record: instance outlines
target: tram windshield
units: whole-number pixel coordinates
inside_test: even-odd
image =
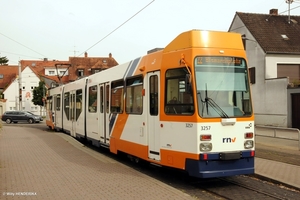
[[[252,113],[251,101],[248,77],[248,72],[246,62],[243,58],[233,57],[214,57],[200,56],[195,58],[195,77],[197,93],[197,100],[199,109],[198,111],[201,117],[205,118],[220,117],[224,118],[237,117],[250,116]]]

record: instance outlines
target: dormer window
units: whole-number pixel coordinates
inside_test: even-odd
[[[106,61],[104,58],[103,63],[107,63],[107,59]]]
[[[84,76],[84,70],[83,69],[79,69],[78,72],[78,77],[80,77]]]
[[[289,40],[288,36],[284,34],[282,34],[281,37],[285,40]]]

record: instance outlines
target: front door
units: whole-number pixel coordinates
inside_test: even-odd
[[[148,124],[147,128],[149,145],[149,150],[148,154],[149,159],[160,161],[160,133],[159,112],[159,97],[160,99],[159,92],[160,87],[159,89],[160,71],[155,71],[157,72],[152,72],[147,74],[148,88],[149,102],[147,103],[149,112],[147,112]]]

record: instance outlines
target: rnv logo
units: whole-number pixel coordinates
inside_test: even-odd
[[[223,143],[234,143],[236,141],[236,137],[232,138],[223,138]]]

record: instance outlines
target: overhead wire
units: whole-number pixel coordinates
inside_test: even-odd
[[[25,45],[24,45],[21,43],[7,36],[0,32],[0,36],[1,35],[11,40],[24,47],[42,56],[45,58],[48,57],[30,48]]]
[[[109,36],[124,25],[137,15],[151,4],[156,0],[153,0],[141,9],[128,19],[124,22],[109,33],[93,45],[83,52],[82,53],[77,56],[79,56],[83,54],[98,44]]]
[[[153,0],[145,6],[124,22],[120,25],[110,32],[105,36],[93,45],[83,52],[76,57],[78,57],[80,56],[86,52],[91,49],[102,41],[108,37],[113,33],[116,31],[128,22],[141,12],[145,9],[156,0]],[[34,50],[19,42],[11,38],[0,32],[0,36],[1,35],[7,38],[24,47],[44,57],[45,58],[47,58],[48,57]],[[31,56],[26,56],[29,57]],[[3,50],[2,52],[4,52]],[[13,54],[12,52],[11,54]],[[15,55],[17,55],[16,53]]]

